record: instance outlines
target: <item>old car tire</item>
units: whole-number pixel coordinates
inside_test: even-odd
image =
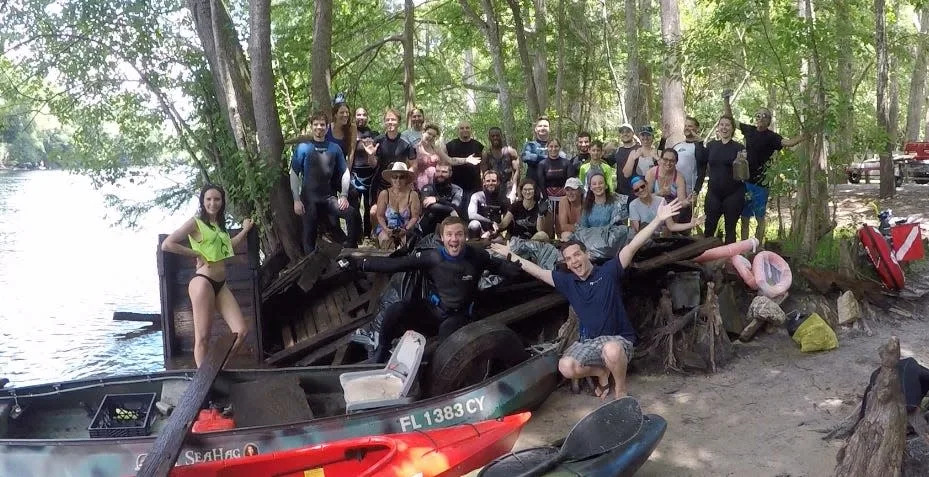
[[[849,174],[848,177],[848,182],[852,184],[858,184],[860,181],[860,176],[857,174]]]
[[[478,321],[467,325],[456,331],[439,344],[431,360],[428,372],[427,389],[430,397],[448,393],[479,382],[489,377],[488,372],[492,375],[494,370],[498,372],[511,367],[527,359],[529,355],[523,346],[522,340],[515,332],[506,326],[496,322]]]
[[[915,179],[915,181],[916,183],[921,185],[929,183],[929,179]]]

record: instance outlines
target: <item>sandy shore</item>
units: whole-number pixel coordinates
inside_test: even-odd
[[[646,476],[831,476],[839,443],[823,441],[821,432],[841,422],[857,406],[870,374],[878,365],[877,349],[891,336],[900,336],[902,354],[929,364],[929,323],[917,320],[898,323],[872,323],[873,337],[854,331],[839,334],[839,349],[828,352],[809,354],[800,352],[784,331],[762,336],[751,343],[737,345],[739,358],[714,375],[631,375],[629,385],[630,394],[639,399],[644,411],[661,415],[668,421],[668,430],[656,451],[637,475]],[[518,440],[517,449],[541,445],[563,437],[574,423],[600,403],[597,397],[572,394],[569,387],[563,386],[554,393],[535,414]]]

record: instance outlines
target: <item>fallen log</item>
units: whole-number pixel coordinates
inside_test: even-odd
[[[161,315],[158,313],[142,313],[123,311],[114,311],[113,316],[113,321],[122,321],[145,322],[160,326],[161,322]]]
[[[633,263],[631,267],[640,271],[646,271],[658,268],[672,263],[684,261],[697,257],[704,252],[721,244],[718,238],[712,237],[700,239],[691,244],[669,251],[648,259]]]
[[[891,307],[892,303],[885,293],[881,284],[873,281],[850,277],[832,270],[819,269],[801,265],[799,272],[810,284],[815,290],[822,294],[828,293],[834,289],[845,291],[851,290],[858,297],[862,297],[877,306],[885,310]]]
[[[838,451],[835,472],[836,477],[885,476],[900,476],[905,446],[906,422],[906,415],[900,379],[897,368],[900,355],[900,346],[898,337],[892,337],[880,350],[881,365],[873,385],[865,394],[863,401],[863,413],[854,427],[854,431],[845,445]]]

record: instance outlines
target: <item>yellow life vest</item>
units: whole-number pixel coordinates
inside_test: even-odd
[[[209,262],[218,262],[235,255],[228,232],[222,230],[218,227],[211,226],[196,217],[195,219],[201,238],[198,242],[190,234],[189,237],[191,249],[198,252]]]

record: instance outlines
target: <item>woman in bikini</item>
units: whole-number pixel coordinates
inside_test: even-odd
[[[381,249],[389,249],[406,243],[407,238],[418,222],[421,216],[421,202],[418,194],[412,187],[414,175],[403,162],[395,162],[390,170],[383,171],[382,176],[391,183],[391,187],[379,193],[376,209],[376,215],[377,225],[372,233]]]
[[[225,191],[218,185],[205,185],[199,194],[199,210],[197,216],[190,219],[165,239],[161,246],[162,250],[196,259],[196,272],[188,287],[192,307],[194,326],[194,359],[198,368],[206,356],[208,342],[211,334],[212,318],[217,310],[237,337],[232,352],[240,346],[249,331],[247,324],[235,297],[225,283],[226,273],[224,260],[235,255],[234,249],[245,239],[253,224],[252,219],[243,219],[241,232],[231,239],[226,227],[225,216],[226,198]],[[191,248],[181,245],[185,240],[189,242]]]

